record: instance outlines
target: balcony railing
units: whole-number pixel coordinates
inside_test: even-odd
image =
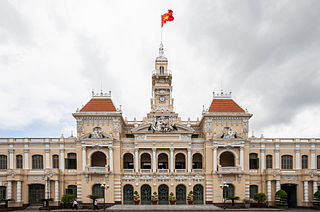
[[[141,169],[141,171],[140,169],[141,173],[150,173],[151,171],[151,169]]]
[[[106,172],[109,170],[105,167],[88,167],[88,171],[91,172]]]
[[[158,169],[158,172],[161,173],[168,173],[170,171],[167,169]]]
[[[134,170],[135,169],[124,169],[124,173],[132,173]]]
[[[186,169],[175,169],[175,172],[178,173],[185,173],[186,171]]]
[[[223,172],[237,172],[241,171],[240,167],[220,167],[219,166],[218,171]]]
[[[193,169],[193,172],[198,173],[202,173],[203,171],[203,169]]]

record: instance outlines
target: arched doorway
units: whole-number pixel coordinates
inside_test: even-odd
[[[134,169],[134,164],[133,155],[130,153],[125,153],[123,157],[123,168],[126,169]]]
[[[186,187],[183,185],[181,184],[177,186],[176,189],[176,204],[186,204]]]
[[[124,186],[123,191],[123,200],[125,205],[132,205],[133,203],[133,196],[134,190],[132,185],[128,185],[128,184]]]
[[[297,207],[297,185],[295,184],[282,184],[281,187],[281,189],[285,191],[287,193],[287,197],[288,207],[293,208]]]
[[[148,185],[145,184],[141,186],[141,203],[142,205],[146,205],[151,204],[151,187]]]
[[[41,200],[45,198],[45,186],[42,184],[30,184],[29,187],[29,204],[31,205],[35,205],[42,204],[42,202]]]
[[[158,189],[158,201],[159,199],[158,203],[161,204],[168,204],[168,200],[169,190],[168,186],[164,184],[163,184],[159,186]]]
[[[105,167],[106,163],[106,156],[103,152],[97,151],[98,152],[94,152],[91,157],[91,167]]]
[[[228,184],[228,186],[224,186],[223,189],[223,198],[228,199],[228,197],[234,197],[234,186],[232,184]]]
[[[203,204],[203,186],[199,184],[195,185],[193,189],[194,197],[194,204]]]
[[[233,167],[235,166],[234,157],[233,153],[228,151],[224,152],[220,155],[220,165],[223,167]]]

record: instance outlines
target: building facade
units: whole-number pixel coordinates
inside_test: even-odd
[[[43,138],[0,138],[0,199],[11,199],[9,206],[17,207],[27,204],[40,204],[42,199],[53,198],[53,205],[59,205],[63,193],[72,193],[82,203],[92,203],[88,196],[94,194],[105,197],[107,203],[118,204],[133,204],[133,192],[138,191],[141,197],[141,204],[149,204],[153,191],[159,194],[159,204],[168,204],[169,193],[173,192],[177,199],[177,204],[186,204],[186,198],[189,191],[193,191],[195,195],[195,204],[223,203],[223,196],[239,196],[241,203],[243,198],[251,198],[256,192],[265,192],[268,203],[273,204],[277,190],[284,189],[288,194],[289,206],[309,206],[319,186],[320,162],[320,138],[260,138],[248,136],[251,114],[241,108],[231,97],[231,93],[214,93],[212,103],[208,109],[203,109],[201,119],[182,121],[174,109],[174,100],[172,94],[172,75],[168,68],[168,59],[164,57],[163,46],[160,44],[159,55],[155,61],[155,69],[152,74],[152,85],[151,110],[142,121],[128,121],[123,118],[121,108],[117,109],[112,102],[110,93],[93,93],[93,97],[84,107],[72,114],[76,121],[77,129],[77,137]],[[100,186],[104,184],[110,185],[105,190]]]

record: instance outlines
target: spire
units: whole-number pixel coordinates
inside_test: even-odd
[[[164,47],[162,41],[160,44],[159,51],[159,55],[156,59],[156,61],[167,61],[167,59],[168,58],[164,57]]]

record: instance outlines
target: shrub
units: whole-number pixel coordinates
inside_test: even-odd
[[[255,194],[254,195],[254,200],[255,200],[259,203],[264,203],[266,200],[266,195],[263,193],[257,193]]]
[[[318,191],[314,193],[314,204],[316,205],[320,205],[320,190],[318,190]]]
[[[234,202],[235,200],[239,200],[240,198],[237,196],[230,196],[228,197],[227,198],[227,199],[232,201],[232,206],[234,206]]]
[[[157,192],[154,192],[152,196],[151,195],[151,199],[154,203],[154,201],[158,201],[158,196]]]
[[[192,191],[190,191],[187,196],[187,200],[190,201],[194,201],[194,195]]]
[[[139,191],[134,191],[133,197],[134,201],[140,201],[140,196],[138,192]]]
[[[174,196],[173,192],[170,192],[168,199],[170,201],[176,201],[176,197]]]
[[[64,203],[71,203],[75,200],[75,196],[71,194],[64,194],[62,197],[61,201]]]
[[[284,206],[288,205],[287,200],[287,194],[284,190],[280,190],[276,192],[275,197],[275,205]]]
[[[100,196],[96,195],[88,195],[87,197],[94,201],[95,200],[101,198]]]

